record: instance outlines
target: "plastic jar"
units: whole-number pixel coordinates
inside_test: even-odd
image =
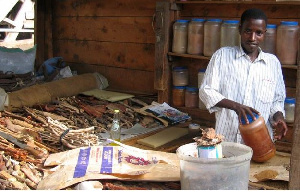
[[[266,31],[264,40],[265,41],[261,42],[260,46],[263,51],[269,53],[276,54],[276,43],[277,29],[277,25],[275,24],[267,24],[267,28],[266,26],[267,31]]]
[[[250,124],[246,124],[244,119],[242,117],[242,124],[239,125],[240,134],[241,134],[243,140],[246,145],[252,148],[253,152],[252,160],[256,162],[264,162],[272,158],[275,154],[276,150],[275,145],[272,141],[267,128],[263,117],[258,115],[254,113],[256,120],[253,120],[251,116],[247,114],[247,118]]]
[[[173,86],[184,86],[188,85],[188,71],[187,67],[181,67],[177,66],[179,67],[174,67],[172,73],[173,82]]]
[[[284,106],[285,114],[285,121],[288,123],[294,123],[294,119],[295,107],[295,102],[296,102],[295,98],[293,98],[287,97],[285,100]]]
[[[204,56],[208,56],[208,57],[212,56],[214,52],[220,48],[220,40],[221,28],[222,20],[220,19],[208,19],[204,24],[204,48],[203,52]]]
[[[294,21],[281,21],[281,22],[277,29],[277,33],[276,54],[280,61],[282,65],[295,65],[296,63],[297,58],[298,38],[298,31],[299,29],[298,22]]]
[[[224,21],[221,26],[221,32],[220,45],[221,47],[230,46],[239,46],[240,42],[239,25],[239,21],[237,20],[224,20]]]
[[[187,53],[190,54],[196,54],[203,55],[203,50],[204,32],[204,19],[193,18],[189,23],[188,26],[188,42]]]
[[[195,123],[190,123],[189,126],[189,130],[188,128],[189,134],[195,134],[198,135],[196,134],[200,135],[201,134],[200,125]]]
[[[198,107],[198,99],[199,101],[198,88],[196,87],[186,87],[185,96],[185,107],[194,108]]]
[[[183,54],[186,53],[187,49],[187,42],[188,24],[189,20],[176,20],[176,21],[173,25],[173,37],[172,52],[177,53]]]
[[[206,69],[200,69],[198,72],[198,88],[200,88],[202,82],[205,74]],[[199,109],[206,110],[206,108],[204,104],[200,98],[199,101],[198,105]]]
[[[185,91],[186,87],[184,86],[174,86],[172,90],[172,94],[173,106],[178,107],[183,107],[185,104]]]

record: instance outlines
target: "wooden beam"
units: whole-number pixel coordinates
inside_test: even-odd
[[[53,57],[53,43],[52,32],[53,28],[52,23],[52,0],[47,0],[49,1],[44,1],[46,2],[45,17],[45,44],[46,50],[45,56],[46,56],[45,60],[46,60]]]
[[[45,36],[45,9],[46,4],[45,1],[36,1],[35,6],[35,13],[36,11],[35,17],[36,15],[35,22],[35,29],[34,27],[35,34],[34,39],[35,44],[37,44],[35,69],[36,68],[37,70],[41,64],[45,61],[45,40],[44,42]]]
[[[164,98],[158,98],[158,102],[160,103],[165,101],[169,101],[170,93],[169,89],[171,86],[170,70],[170,66],[168,65],[168,61],[167,54],[169,50],[169,37],[171,25],[170,21],[171,21],[170,3],[171,2],[167,1],[156,2],[155,23],[156,44],[155,47],[155,60],[154,83],[154,88],[160,91],[158,92],[164,92],[159,96],[164,96]]]
[[[291,161],[291,165],[289,173],[289,189],[294,190],[299,190],[300,188],[300,139],[300,116],[295,116],[294,127],[293,140],[292,144]],[[300,65],[298,65],[297,74],[297,81],[296,96],[296,100],[295,115],[299,115],[300,111]]]

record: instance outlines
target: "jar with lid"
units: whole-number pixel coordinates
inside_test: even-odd
[[[240,42],[239,25],[239,21],[237,20],[224,20],[224,21],[221,26],[221,41],[220,45],[221,47],[230,46],[239,46]]]
[[[298,31],[299,29],[298,22],[294,21],[281,21],[281,22],[277,29],[277,36],[276,41],[277,39],[276,46],[276,54],[282,65],[294,65],[296,64],[297,56],[297,52],[298,44],[297,46],[298,40]]]
[[[186,87],[184,86],[174,86],[172,90],[172,98],[173,106],[178,107],[183,107],[185,104],[185,91]]]
[[[222,20],[220,19],[209,19],[205,21],[204,26],[204,48],[203,52],[204,56],[208,56],[208,57],[212,56],[214,52],[220,48],[220,37]]]
[[[173,25],[173,37],[172,52],[177,53],[183,54],[186,53],[187,49],[187,42],[188,24],[189,20],[176,20],[174,24]]]
[[[176,66],[178,67],[174,67],[172,72],[173,86],[184,86],[188,85],[188,77],[189,79],[188,75],[189,74],[188,72],[188,68],[183,66]]]
[[[260,45],[261,49],[265,52],[273,54],[276,54],[276,41],[277,29],[277,25],[275,24],[267,24],[266,30],[267,28],[267,30],[265,34],[264,40]]]
[[[253,120],[251,116],[247,113],[247,118],[249,122],[247,125],[245,119],[242,118],[242,124],[239,125],[239,130],[243,140],[245,144],[246,145],[252,148],[253,152],[252,160],[256,162],[264,162],[272,158],[275,154],[276,150],[275,145],[272,140],[270,136],[269,132],[267,128],[263,117],[258,115],[258,114],[253,113],[256,119],[257,120]]]
[[[293,123],[294,121],[295,106],[295,102],[296,102],[295,98],[287,97],[285,100],[284,106],[285,114],[285,121],[288,123]]]
[[[205,74],[206,69],[200,69],[198,72],[198,87],[199,89],[201,85]],[[200,98],[199,101],[199,105],[198,103],[199,109],[206,110],[206,107]]]
[[[198,88],[196,87],[186,87],[185,96],[185,107],[194,108],[198,107],[198,99],[199,101]]]
[[[187,52],[188,54],[203,55],[203,50],[204,32],[204,19],[193,18],[189,23],[188,26],[188,43]]]

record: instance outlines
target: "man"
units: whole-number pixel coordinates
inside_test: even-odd
[[[215,112],[216,118],[216,133],[221,134],[225,137],[225,141],[230,141],[239,143],[243,142],[238,128],[242,118],[249,124],[246,113],[251,116],[255,121],[254,113],[260,114],[265,120],[271,137],[273,140],[273,132],[272,125],[276,131],[275,134],[275,139],[280,139],[287,133],[287,126],[284,120],[284,100],[286,96],[285,91],[285,87],[280,63],[276,56],[268,53],[264,53],[258,45],[263,41],[266,30],[267,18],[263,11],[258,9],[248,9],[242,14],[239,28],[239,32],[241,37],[241,45],[233,47],[225,47],[221,48],[214,53],[209,63],[201,86],[199,90],[199,96],[206,106],[210,113]]]

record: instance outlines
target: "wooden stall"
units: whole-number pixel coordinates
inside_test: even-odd
[[[90,72],[99,72],[108,79],[110,90],[147,95],[157,95],[159,103],[166,102],[172,105],[171,98],[171,72],[172,66],[181,65],[189,66],[190,81],[191,85],[197,86],[197,73],[199,69],[207,66],[209,58],[202,56],[193,56],[186,54],[175,54],[171,52],[172,25],[176,19],[181,18],[190,19],[194,17],[208,18],[239,19],[243,11],[248,8],[255,7],[263,9],[269,18],[270,23],[278,24],[283,20],[300,21],[300,3],[296,1],[206,1],[142,0],[117,0],[113,1],[79,0],[62,1],[58,0],[36,1],[35,43],[37,47],[36,69],[45,61],[52,57],[61,56],[73,70],[80,74]],[[291,178],[291,189],[300,189],[300,182],[295,182],[300,174],[300,170],[297,163],[298,149],[298,118],[296,118],[295,124],[290,126],[288,138],[284,139],[278,146],[287,151],[291,151],[291,144],[293,144]],[[296,65],[283,65],[287,96],[297,98],[296,87],[300,82],[296,82],[298,69]],[[213,114],[209,114],[208,111],[195,108],[178,108],[182,111],[186,112],[206,126],[214,126],[215,119]],[[299,107],[297,103],[297,113]]]

